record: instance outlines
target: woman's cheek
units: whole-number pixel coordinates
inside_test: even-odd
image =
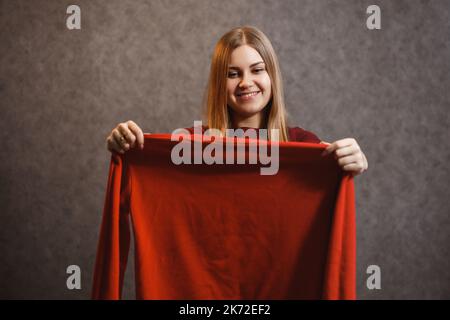
[[[266,93],[270,95],[271,91],[271,83],[270,78],[267,74],[266,77],[264,79],[262,84],[264,89],[266,92]]]
[[[231,102],[235,100],[234,93],[234,88],[232,86],[228,85],[227,90],[227,99],[230,103]]]

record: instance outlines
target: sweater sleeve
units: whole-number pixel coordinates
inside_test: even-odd
[[[322,141],[315,134],[309,131],[303,129],[299,127],[289,127],[288,130],[289,137],[289,141],[298,142],[320,143]]]

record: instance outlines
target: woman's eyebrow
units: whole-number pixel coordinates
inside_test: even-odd
[[[258,61],[260,62],[256,62],[250,65],[250,68],[259,64],[264,63],[263,61]],[[239,69],[239,67],[234,66],[230,65],[229,68],[232,69]]]

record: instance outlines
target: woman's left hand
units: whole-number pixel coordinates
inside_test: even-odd
[[[338,161],[339,166],[345,171],[349,172],[354,176],[360,174],[368,169],[368,164],[367,159],[354,138],[347,138],[339,140],[332,143],[322,142],[329,145],[323,152],[321,156],[325,156],[334,152],[334,156]]]

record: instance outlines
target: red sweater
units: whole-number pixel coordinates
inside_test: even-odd
[[[354,191],[353,178],[342,171],[332,156],[323,157],[319,156],[325,146],[320,144],[291,142],[279,143],[279,172],[275,175],[260,175],[259,165],[251,164],[219,165],[215,164],[173,165],[170,156],[172,147],[178,143],[165,134],[145,134],[145,150],[132,149],[124,155],[112,154],[95,267],[92,297],[96,299],[120,299],[130,242],[130,226],[134,229],[136,298],[141,299],[356,299],[356,260]]]

